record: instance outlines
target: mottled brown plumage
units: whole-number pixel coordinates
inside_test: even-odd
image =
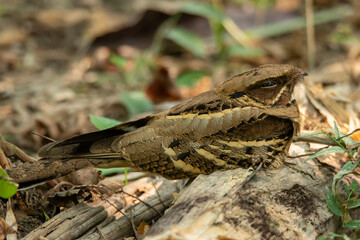
[[[41,148],[38,153],[41,159],[37,163],[25,164],[20,168],[10,170],[9,175],[17,182],[39,181],[53,178],[90,165],[102,167],[123,167],[128,166],[135,167],[141,170],[161,175],[171,179],[194,177],[200,174],[209,174],[216,170],[253,167],[263,163],[264,167],[273,169],[282,166],[287,154],[292,138],[299,130],[299,113],[296,101],[292,97],[294,86],[306,75],[300,69],[287,65],[264,65],[233,77],[219,85],[213,90],[203,93],[185,101],[166,111],[137,120],[124,123],[109,129],[78,136],[62,141],[50,143]]]

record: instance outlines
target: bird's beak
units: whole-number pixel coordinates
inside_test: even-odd
[[[303,76],[307,76],[310,75],[306,72],[302,71],[301,74]]]

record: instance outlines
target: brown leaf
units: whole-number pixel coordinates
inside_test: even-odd
[[[141,222],[139,226],[138,226],[136,230],[139,236],[139,237],[143,238],[142,237],[146,235],[146,234],[150,229],[150,225],[143,221],[144,222]]]
[[[161,66],[155,71],[152,83],[146,88],[146,93],[149,98],[156,104],[168,101],[174,101],[182,99],[182,96],[179,90],[176,86],[173,79],[169,76],[169,72],[168,71],[165,67]]]
[[[82,169],[75,172],[73,172],[65,176],[58,179],[61,183],[61,181],[65,181],[73,184],[74,185],[88,185],[97,184],[99,181],[99,176],[96,168],[90,167],[88,168]]]
[[[24,41],[26,39],[27,35],[23,29],[21,29],[13,27],[8,27],[8,28],[0,32],[0,46],[9,46],[15,43]]]
[[[60,27],[71,27],[84,21],[85,21],[89,20],[90,16],[90,12],[86,10],[82,9],[65,9],[53,8],[55,9],[44,10],[39,12],[35,15],[36,21],[37,21],[44,26],[48,28],[56,29]]]
[[[0,240],[1,240],[5,239],[7,234],[11,233],[15,233],[15,230],[7,224],[3,218],[1,216],[0,219]]]
[[[209,76],[205,76],[200,79],[193,88],[185,87],[186,86],[180,88],[181,93],[184,98],[192,97],[201,93],[209,90],[212,89],[213,86],[211,78]]]

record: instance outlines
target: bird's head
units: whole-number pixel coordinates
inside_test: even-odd
[[[250,106],[252,101],[255,105],[271,106],[279,106],[294,103],[293,92],[295,85],[303,79],[307,74],[298,68],[288,65],[269,64],[258,67],[233,77],[218,86],[218,92],[236,101],[247,101]]]

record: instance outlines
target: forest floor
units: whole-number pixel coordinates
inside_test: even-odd
[[[68,0],[31,2],[18,0],[0,4],[0,133],[4,138],[35,158],[37,150],[49,141],[41,135],[57,140],[97,130],[93,123],[99,120],[95,117],[91,122],[89,116],[99,116],[123,121],[168,108],[168,102],[182,100],[208,90],[218,83],[234,75],[261,64],[276,63],[292,64],[310,73],[305,82],[296,92],[301,112],[307,117],[302,117],[302,132],[334,128],[334,120],[342,133],[347,134],[360,128],[360,20],[360,4],[356,1],[315,1],[314,9],[308,9],[302,1],[276,0],[272,6],[255,6],[249,2],[241,4],[231,1],[224,5],[215,5],[218,11],[232,19],[231,23],[220,24],[216,12],[198,11],[184,7],[182,1],[131,1],[125,5],[115,1],[102,1],[98,0],[73,2]],[[94,192],[89,195],[79,194],[72,198],[57,198],[54,206],[54,192],[68,191],[57,184],[69,181],[72,186],[98,184],[98,172],[90,170],[71,178],[54,181],[49,185],[21,192],[15,196],[14,210],[17,221],[11,223],[7,222],[8,226],[16,223],[19,238],[24,236],[58,213],[81,201],[95,201]],[[326,162],[338,171],[348,159],[345,155],[332,155],[331,162],[327,156]],[[305,23],[306,11],[318,13],[323,12],[324,23]],[[7,210],[6,201],[2,200],[0,204],[1,220],[4,221]],[[22,163],[14,156],[8,156],[14,165]],[[136,173],[130,173],[129,181],[143,176]],[[354,141],[360,141],[360,133],[350,135]],[[139,186],[138,196],[147,191]]]

